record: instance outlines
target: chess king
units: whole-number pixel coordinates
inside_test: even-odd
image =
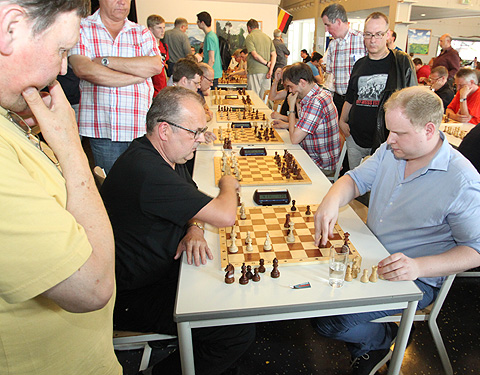
[[[201,265],[213,256],[204,237],[203,223],[221,227],[231,226],[236,219],[238,182],[231,176],[224,176],[219,183],[220,192],[217,197],[211,198],[198,190],[185,166],[200,142],[205,142],[206,119],[201,97],[193,91],[182,87],[175,86],[162,89],[154,101],[147,115],[147,135],[134,140],[129,148],[115,163],[102,186],[101,193],[113,227],[115,238],[117,295],[114,315],[114,325],[116,329],[145,332],[177,334],[173,316],[180,258],[185,251],[188,264]],[[196,374],[221,374],[243,354],[253,340],[255,330],[252,324],[225,327],[198,328],[192,331]],[[178,351],[153,367],[153,373],[181,374]]]

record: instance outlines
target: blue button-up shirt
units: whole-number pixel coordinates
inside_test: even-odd
[[[461,245],[468,246],[480,253],[480,176],[467,159],[449,145],[443,133],[439,133],[444,143],[428,165],[405,178],[406,160],[396,159],[389,146],[385,143],[368,159],[357,168],[347,173],[356,183],[361,195],[371,190],[367,225],[390,253],[401,252],[412,258],[439,254]],[[434,286],[440,286],[444,278],[423,278],[422,281]]]

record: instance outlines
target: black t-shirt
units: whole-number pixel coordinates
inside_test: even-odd
[[[438,90],[434,92],[442,99],[442,100],[444,108],[444,113],[445,113],[448,106],[453,99],[455,95],[454,91],[453,90],[448,82],[447,82]]]
[[[470,131],[464,138],[458,148],[458,151],[462,153],[474,166],[480,174],[480,128],[478,125],[473,128]]]
[[[119,294],[150,285],[160,283],[174,276],[176,270],[174,258],[179,242],[185,234],[187,222],[213,199],[200,192],[184,165],[176,164],[174,169],[169,165],[152,145],[146,136],[134,140],[126,152],[119,157],[109,173],[101,189],[101,194],[111,221],[115,238],[115,258],[117,290]]]
[[[385,58],[378,60],[372,60],[367,55],[356,62],[353,68],[346,95],[346,101],[352,105],[349,116],[348,122],[351,134],[356,144],[362,147],[368,148],[372,147],[373,143],[376,126],[379,102],[384,91],[388,77],[388,73],[392,62],[393,56],[391,51]]]

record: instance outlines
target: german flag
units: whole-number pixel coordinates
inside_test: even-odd
[[[284,10],[280,8],[277,21],[278,27],[278,29],[282,31],[282,33],[287,33],[289,25],[293,19],[293,16]]]

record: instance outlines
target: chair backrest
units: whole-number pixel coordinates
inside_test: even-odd
[[[335,182],[338,180],[340,172],[342,168],[343,161],[347,150],[347,146],[345,141],[343,137],[340,137],[341,149],[339,159],[335,167],[335,172],[333,176],[329,176],[328,179],[333,182]]]
[[[269,98],[269,96],[270,90],[265,90],[263,94],[263,98],[262,98],[265,104],[268,104]]]

